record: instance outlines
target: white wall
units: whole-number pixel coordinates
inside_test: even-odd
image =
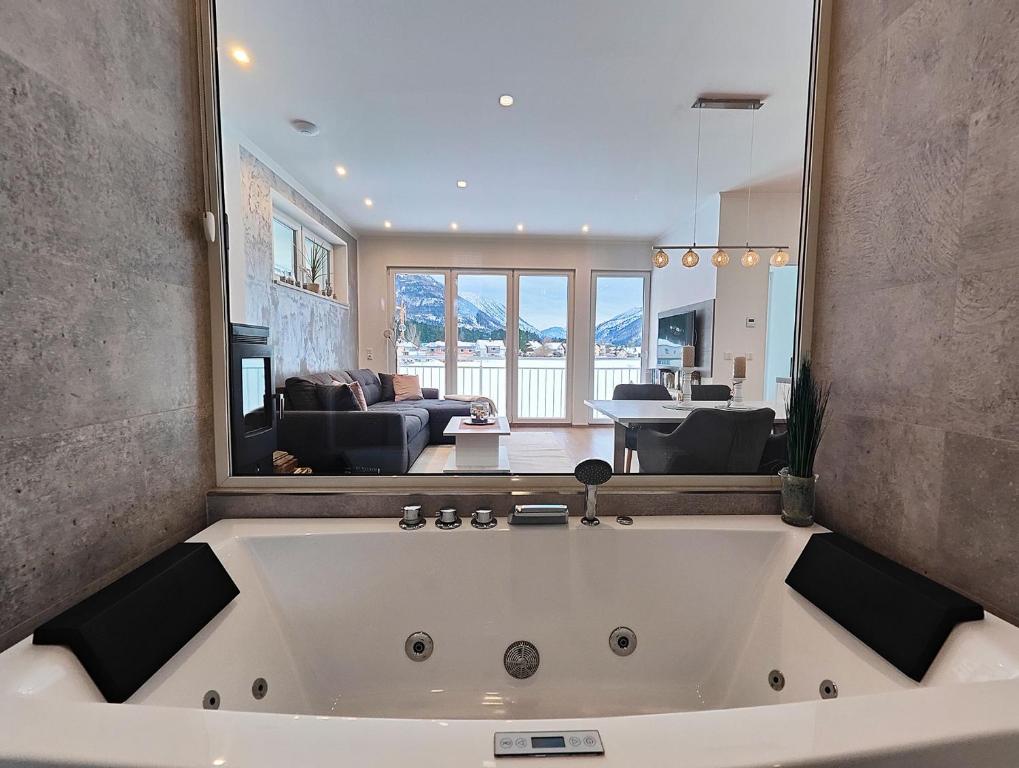
[[[591,270],[650,270],[650,243],[646,241],[531,237],[526,235],[485,237],[465,235],[378,235],[361,237],[358,242],[359,334],[359,356],[361,366],[388,371],[393,364],[383,334],[391,316],[387,271],[388,267],[523,269],[574,269],[573,356],[571,378],[573,424],[587,424],[591,415],[583,400],[590,397],[593,340],[591,322]],[[373,360],[368,359],[368,347],[374,351]]]
[[[653,270],[651,289],[651,315],[652,355],[654,351],[654,337],[657,331],[657,317],[660,312],[691,304],[709,300],[715,297],[716,269],[710,264],[711,249],[699,251],[701,259],[696,267],[686,269],[679,263],[683,251],[670,251],[670,263],[666,268]],[[712,194],[698,209],[697,241],[710,244],[717,243],[720,197]],[[693,223],[692,219],[676,226],[660,237],[659,244],[692,244],[694,240]]]
[[[729,250],[732,261],[728,267],[716,270],[715,289],[716,304],[713,367],[713,380],[724,382],[731,377],[731,361],[724,359],[726,353],[752,356],[747,365],[747,379],[744,385],[744,396],[751,400],[763,398],[767,331],[769,274],[768,260],[773,251],[760,251],[761,261],[756,268],[745,268],[739,263],[744,249]],[[798,249],[800,214],[800,194],[796,192],[753,192],[751,204],[750,240],[752,244],[788,245],[792,264],[798,264]],[[746,243],[747,239],[747,201],[746,190],[721,193],[718,240],[724,244]],[[746,318],[755,318],[755,328],[746,328]],[[795,314],[795,306],[790,306],[788,311]]]

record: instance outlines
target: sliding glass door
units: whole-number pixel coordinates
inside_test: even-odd
[[[648,338],[649,276],[647,272],[606,272],[593,272],[592,287],[593,367],[591,393],[594,399],[605,400],[611,399],[614,388],[619,384],[641,382],[647,358]]]
[[[508,378],[507,366],[508,320],[509,273],[455,272],[456,300],[457,349],[455,357],[457,392],[487,397],[494,402],[499,414],[506,415]]]
[[[516,357],[516,392],[514,418],[519,421],[560,422],[570,420],[571,402],[569,386],[571,321],[572,315],[572,273],[536,272],[515,272],[518,337]]]
[[[421,386],[438,388],[441,397],[446,393],[447,370],[448,282],[447,271],[392,271],[390,275],[393,314],[392,327],[396,358],[396,373],[419,375]]]

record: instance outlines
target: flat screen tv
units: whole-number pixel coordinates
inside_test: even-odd
[[[696,312],[691,310],[663,316],[658,319],[657,354],[659,365],[681,364],[682,359],[682,348],[687,345],[696,345],[696,332],[695,328]]]

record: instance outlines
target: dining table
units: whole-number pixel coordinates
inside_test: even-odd
[[[741,406],[735,406],[729,401],[625,400],[615,400],[585,400],[584,404],[593,411],[610,419],[614,426],[613,455],[613,471],[619,473],[625,472],[625,440],[627,428],[644,424],[671,423],[680,424],[695,409],[708,408],[744,411],[770,407],[775,413],[775,425],[786,424],[785,402],[757,401],[744,401]]]

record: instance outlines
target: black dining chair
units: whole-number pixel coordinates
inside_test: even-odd
[[[707,384],[705,385],[691,385],[691,399],[694,401],[729,401],[731,397],[731,390],[729,386],[722,384]]]
[[[761,466],[762,457],[774,423],[775,412],[770,408],[742,411],[701,408],[692,411],[671,433],[665,434],[650,430],[641,430],[637,436],[637,448],[640,458],[640,472],[659,474],[757,474]]]
[[[674,399],[668,389],[662,384],[641,384],[620,384],[615,386],[612,395],[612,400],[659,400],[670,401]],[[663,422],[643,425],[639,427],[631,426],[626,428],[625,439],[625,472],[630,473],[633,452],[637,449],[637,435],[639,431],[671,432],[675,427],[674,423]]]

